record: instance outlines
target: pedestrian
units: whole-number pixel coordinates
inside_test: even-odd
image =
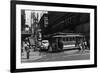
[[[89,51],[90,47],[90,40],[87,40],[87,48]]]
[[[81,40],[79,45],[80,47],[81,54],[84,52],[85,48],[84,42],[85,41]]]
[[[29,59],[29,55],[30,51],[29,46],[30,46],[28,41],[25,41],[25,45],[24,43],[26,53],[27,59]]]
[[[53,41],[52,44],[52,50],[53,52],[57,51],[57,47],[56,49],[57,46],[55,41]]]
[[[80,41],[79,46],[81,52],[82,49],[82,43]]]
[[[87,43],[88,42],[84,41],[84,47],[85,49],[83,50],[87,49]]]
[[[34,36],[32,34],[29,38],[29,42],[32,50],[34,51],[35,47],[35,43]]]
[[[63,44],[61,40],[62,39],[58,40],[58,47],[60,50],[61,52],[63,49]]]

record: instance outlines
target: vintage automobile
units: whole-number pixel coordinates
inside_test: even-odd
[[[42,50],[48,50],[49,48],[49,41],[47,40],[42,40],[41,49]]]

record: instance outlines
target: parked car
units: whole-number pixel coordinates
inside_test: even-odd
[[[42,40],[42,42],[41,49],[44,50],[48,50],[49,48],[49,41],[47,40]]]

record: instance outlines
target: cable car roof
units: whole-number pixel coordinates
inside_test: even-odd
[[[54,35],[56,36],[52,36],[55,37],[85,37],[82,35]]]

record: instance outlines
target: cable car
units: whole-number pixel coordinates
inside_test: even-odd
[[[60,34],[56,34],[52,36],[52,40],[53,40],[50,45],[51,45],[52,49],[53,50],[57,50],[55,51],[59,50],[70,49],[75,49],[79,48],[79,44],[80,40],[84,38],[85,36],[80,34],[72,33],[58,33]],[[58,44],[60,43],[58,42],[62,43],[62,46]],[[54,45],[55,43],[55,47]],[[62,48],[59,48],[60,47]]]

